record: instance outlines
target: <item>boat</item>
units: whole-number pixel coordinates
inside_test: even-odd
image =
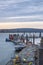
[[[20,43],[17,45],[15,45],[15,52],[19,52],[26,47],[26,44],[24,43]]]
[[[10,42],[14,40],[14,36],[11,34],[9,34],[9,38],[5,38],[7,39],[4,41],[9,42]]]
[[[7,42],[11,42],[11,40],[6,38],[5,42],[6,41]]]
[[[19,44],[20,40],[19,38],[18,40],[18,35],[10,34],[9,35],[8,39],[7,37],[5,41],[7,42],[11,42],[15,44],[15,45]]]

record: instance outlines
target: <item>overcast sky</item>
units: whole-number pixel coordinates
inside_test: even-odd
[[[43,0],[0,0],[0,22],[13,22],[11,21],[16,22],[32,22],[30,21],[37,22],[38,21],[39,22],[43,21]]]

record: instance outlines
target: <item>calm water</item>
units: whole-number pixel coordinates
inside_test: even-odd
[[[9,35],[5,33],[4,35],[4,33],[0,33],[0,65],[5,65],[11,58],[12,57],[14,56],[14,50],[15,52],[14,44],[10,42],[5,42],[5,40],[8,36]]]
[[[5,42],[5,39],[8,38],[9,34],[10,33],[0,33],[0,65],[5,65],[11,58],[12,56],[13,58],[14,54],[15,48],[13,43],[9,42]],[[35,39],[35,44],[38,44],[40,41],[40,39]]]

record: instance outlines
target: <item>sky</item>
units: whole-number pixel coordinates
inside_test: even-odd
[[[37,29],[35,28],[42,29],[43,29],[43,22],[39,23],[41,22],[27,22],[29,23],[25,22],[14,22],[16,23],[12,22],[14,23],[11,22],[7,23],[9,22],[5,23],[4,22],[0,24],[0,29],[10,29],[23,28],[33,28]]]
[[[40,22],[43,22],[43,0],[0,0],[0,22],[38,22],[36,21]]]

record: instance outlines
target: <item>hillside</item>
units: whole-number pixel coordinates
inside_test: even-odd
[[[29,28],[18,28],[16,29],[0,29],[0,33],[10,33],[21,32],[43,32],[43,29],[39,29]]]

